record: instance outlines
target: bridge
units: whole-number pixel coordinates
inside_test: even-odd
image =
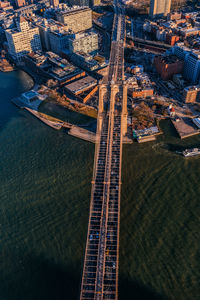
[[[120,206],[121,178],[122,144],[123,137],[126,133],[127,129],[127,87],[124,81],[124,62],[125,22],[124,9],[119,0],[115,0],[114,5],[115,12],[113,24],[111,49],[108,76],[99,84],[99,107],[98,112],[97,135],[95,151],[91,196],[89,222],[84,262],[82,280],[80,300],[89,300],[118,299],[118,277],[119,255]]]

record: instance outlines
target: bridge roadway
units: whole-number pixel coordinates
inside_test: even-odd
[[[97,135],[98,139],[96,143],[91,196],[89,221],[84,263],[80,300],[89,300],[118,299],[118,268],[119,246],[120,203],[121,174],[122,140],[123,136],[122,129],[123,91],[124,69],[124,49],[125,21],[124,12],[120,4],[115,1],[115,14],[113,26],[111,49],[108,76],[102,83],[106,87],[106,91],[102,97],[103,104],[106,108],[100,109],[100,103],[99,107]]]

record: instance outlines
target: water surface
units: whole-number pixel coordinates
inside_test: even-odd
[[[80,287],[82,267],[87,230],[90,195],[90,184],[93,166],[94,145],[67,135],[66,132],[53,130],[26,112],[15,107],[9,100],[32,86],[31,79],[22,71],[0,74],[0,225],[0,299],[5,300],[78,299]],[[200,145],[200,136],[181,141],[168,121],[161,124],[165,134],[154,143],[126,145],[123,149],[120,249],[119,299],[171,299],[175,300],[199,299],[199,210],[200,188],[199,182],[200,164],[199,158],[184,159],[174,153],[174,149]],[[73,114],[73,122],[82,123],[89,120]]]

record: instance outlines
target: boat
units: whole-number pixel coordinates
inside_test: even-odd
[[[185,149],[182,153],[184,157],[188,157],[193,156],[200,155],[200,148],[194,148],[190,149]]]

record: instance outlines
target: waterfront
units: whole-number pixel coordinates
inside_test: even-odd
[[[17,299],[78,299],[87,228],[90,196],[90,185],[93,165],[94,145],[69,136],[63,131],[56,131],[46,126],[23,110],[19,110],[10,103],[10,99],[29,87],[26,74],[20,71],[6,74],[0,73],[1,113],[1,126],[0,130],[1,154],[0,188],[1,192],[0,213],[1,224],[0,228],[1,260],[0,299],[10,300]],[[120,253],[120,299],[178,299],[199,299],[198,284],[199,275],[198,256],[199,199],[200,191],[198,181],[200,162],[198,158],[186,159],[173,153],[176,147],[200,145],[199,135],[181,142],[177,137],[175,131],[168,121],[161,124],[165,134],[155,142],[142,145],[135,144],[124,146],[123,156],[121,214]],[[90,119],[73,113],[73,121],[85,122]]]

